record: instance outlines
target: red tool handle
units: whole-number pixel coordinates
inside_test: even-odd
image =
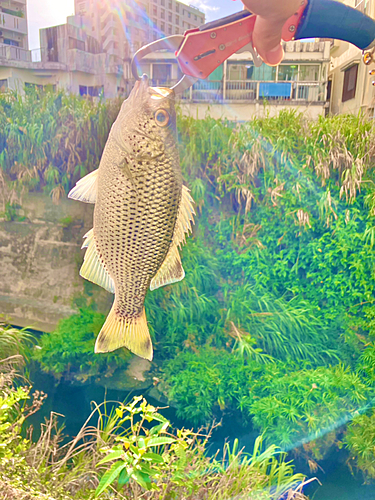
[[[190,30],[185,33],[185,39],[176,53],[182,72],[194,78],[205,79],[221,64],[233,54],[251,42],[256,16],[248,12],[247,16],[236,21],[214,27],[210,29],[196,29]],[[285,23],[282,34],[283,40],[288,41],[293,39],[309,0],[301,0],[301,5],[297,12]],[[224,18],[223,23],[228,19]]]
[[[208,30],[202,31],[198,29],[185,32],[185,39],[176,54],[179,63],[184,74],[201,79],[205,79],[221,64],[233,54],[252,41],[252,34],[256,17],[255,15],[251,15],[236,22]]]

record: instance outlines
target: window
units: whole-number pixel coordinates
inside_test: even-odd
[[[192,13],[188,12],[188,18],[191,18],[191,14]]]
[[[4,44],[18,47],[20,46],[19,42],[15,41],[11,39],[6,39],[5,37],[4,42]]]
[[[168,83],[171,79],[171,64],[153,64],[153,78],[157,83],[159,85]]]
[[[153,6],[153,15],[156,16],[157,16],[157,7],[155,6]]]
[[[319,70],[320,66],[318,65],[300,65],[299,81],[307,81],[312,82],[319,81]]]
[[[176,25],[179,25],[179,16],[176,16]]]
[[[194,15],[194,20],[197,21],[197,15]]]
[[[356,64],[344,71],[344,82],[343,86],[342,103],[355,97],[357,80],[358,70],[358,64]]]
[[[8,81],[7,79],[3,79],[1,80],[0,81],[0,92],[4,92],[8,87]]]
[[[171,22],[172,22],[172,15],[170,12],[168,15],[168,21]]]
[[[161,19],[165,19],[165,10],[163,9],[161,9]]]
[[[169,9],[172,10],[172,1],[169,1],[168,6]]]
[[[244,81],[248,80],[259,81],[276,81],[276,67],[271,67],[264,64],[260,67],[256,67],[250,62],[238,63],[234,64],[228,63],[228,79],[231,81]]]
[[[168,25],[168,34],[170,34],[171,36],[172,32],[172,26],[170,25]]]
[[[179,4],[176,4],[176,12],[179,13]]]
[[[281,65],[279,66],[278,79],[280,81],[297,81],[298,73],[298,65]]]
[[[161,22],[160,27],[161,30],[164,34],[165,30],[165,23],[163,22]]]
[[[175,27],[175,34],[179,34],[179,28],[177,27]]]
[[[161,5],[164,6],[165,6],[165,0],[161,0]]]

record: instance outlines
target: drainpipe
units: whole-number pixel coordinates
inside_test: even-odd
[[[227,80],[227,60],[224,61],[223,72],[223,99],[225,102],[226,98]]]

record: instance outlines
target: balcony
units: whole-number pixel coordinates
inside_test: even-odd
[[[0,29],[3,28],[7,30],[15,32],[26,35],[27,33],[27,24],[26,19],[22,18],[2,12],[0,12]]]
[[[3,59],[16,61],[31,62],[31,52],[27,50],[17,47],[4,44],[0,44],[0,59]]]
[[[224,84],[221,82],[213,82],[199,81],[192,88],[185,91],[181,98],[183,100],[197,102],[219,102],[228,101],[241,103],[267,100],[273,103],[286,103],[290,102],[294,104],[319,102],[323,104],[326,100],[326,84],[319,82],[276,82],[254,81],[228,81]]]
[[[96,55],[77,49],[71,49],[67,51],[67,64],[68,68],[72,71],[79,71],[88,73],[93,74],[100,72],[101,68],[101,60],[100,55]]]

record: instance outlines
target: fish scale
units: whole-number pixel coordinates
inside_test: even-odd
[[[176,137],[176,118],[174,106],[174,93],[168,89],[150,88],[147,79],[143,78],[133,90],[128,100],[124,102],[118,117],[111,130],[98,170],[81,179],[69,194],[71,198],[95,204],[93,229],[86,234],[83,247],[87,248],[81,275],[115,294],[114,304],[96,341],[96,352],[108,352],[124,346],[141,357],[152,359],[152,347],[144,307],[145,296],[148,291],[183,279],[184,274],[178,250],[185,240],[185,234],[190,231],[193,220],[193,201],[183,184]]]

